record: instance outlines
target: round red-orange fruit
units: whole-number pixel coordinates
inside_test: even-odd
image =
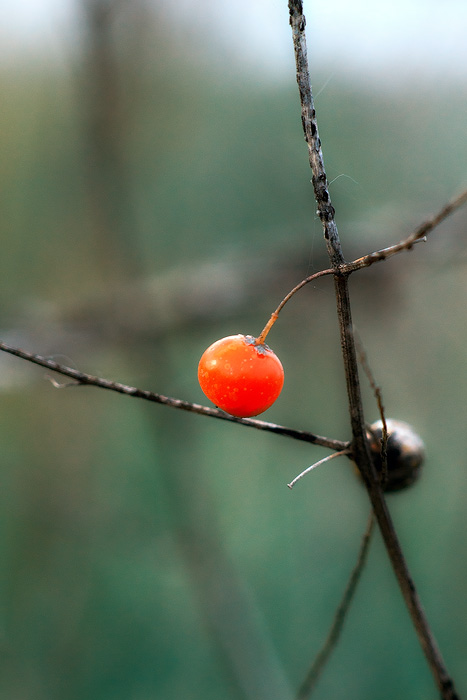
[[[216,406],[236,417],[249,417],[257,415],[268,409],[279,396],[284,382],[284,372],[281,362],[275,354],[266,344],[256,344],[255,337],[240,335],[227,336],[215,342],[203,353],[198,366],[198,379],[203,392]]]

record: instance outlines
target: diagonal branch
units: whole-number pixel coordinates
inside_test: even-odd
[[[374,525],[374,519],[373,512],[371,512],[368,521],[361,543],[356,563],[350,575],[341,600],[336,611],[327,637],[307,673],[298,691],[297,700],[307,700],[311,695],[328,661],[340,638],[346,618],[357,589],[358,584],[366,563]]]
[[[458,700],[457,694],[433,635],[410,574],[372,461],[367,441],[359,379],[357,357],[352,325],[352,319],[348,283],[349,272],[343,273],[341,269],[344,259],[329,193],[316,120],[308,66],[305,33],[305,19],[301,0],[289,0],[289,8],[302,113],[302,122],[313,175],[312,180],[330,260],[335,272],[334,277],[338,316],[351,422],[353,457],[362,474],[387,551],[423,650],[443,700]],[[421,231],[417,237],[426,235]]]
[[[237,418],[218,409],[170,397],[91,375],[58,363],[54,360],[16,348],[0,341],[0,350],[68,377],[74,380],[76,384],[70,386],[88,385],[143,399],[201,415],[207,416],[284,436],[325,447],[338,451],[349,449],[349,443],[317,435],[307,431],[298,430],[252,418]]]
[[[345,264],[342,268],[342,272],[349,273],[386,259],[401,252],[409,250],[418,242],[423,241],[428,234],[454,212],[467,202],[467,188],[458,195],[449,201],[439,212],[422,223],[404,240],[394,245],[372,253]]]

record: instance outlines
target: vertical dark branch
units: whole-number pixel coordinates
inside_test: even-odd
[[[295,2],[291,0],[289,3],[290,21],[292,32],[296,62],[297,76],[297,82],[300,94],[302,124],[308,148],[310,165],[312,172],[312,182],[318,207],[317,214],[322,222],[329,255],[333,267],[337,269],[344,261],[339,239],[337,228],[334,218],[335,212],[331,202],[325,170],[319,135],[308,67],[305,27],[306,22],[303,14],[301,1]]]
[[[312,181],[331,263],[335,271],[334,277],[341,342],[346,378],[352,433],[353,457],[363,477],[386,548],[420,642],[443,700],[458,700],[452,679],[448,675],[444,662],[431,631],[408,568],[382,492],[382,488],[375,470],[368,447],[359,379],[356,349],[352,327],[351,309],[348,285],[348,276],[338,268],[345,263],[329,193],[314,107],[308,65],[302,0],[289,0],[290,23],[292,30],[302,113],[302,122],[309,153],[309,160],[313,175]]]
[[[358,372],[358,366],[352,327],[351,308],[346,277],[339,273],[339,268],[344,262],[337,226],[334,218],[335,212],[331,202],[315,111],[308,65],[305,31],[305,21],[301,0],[289,0],[289,9],[296,62],[297,80],[300,96],[302,124],[308,149],[310,166],[312,171],[312,183],[318,208],[317,213],[322,223],[330,261],[335,271],[335,284],[341,340],[350,410],[353,439],[361,455],[365,455],[364,462],[371,471],[371,459],[366,446],[366,436]]]

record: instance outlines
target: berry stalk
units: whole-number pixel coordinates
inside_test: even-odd
[[[322,270],[311,275],[304,279],[293,288],[282,300],[277,308],[271,315],[269,320],[256,340],[256,345],[263,345],[268,334],[277,319],[280,312],[287,302],[302,288],[309,283],[318,278],[326,275],[330,275],[334,273],[333,269],[329,268],[329,269]]]

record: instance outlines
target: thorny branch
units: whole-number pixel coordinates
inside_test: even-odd
[[[390,559],[420,642],[443,700],[459,700],[457,694],[433,635],[405,560],[368,447],[360,387],[356,349],[354,339],[348,283],[348,273],[343,273],[342,266],[345,262],[334,217],[334,209],[331,203],[316,119],[308,65],[305,32],[305,19],[301,0],[289,0],[289,9],[296,63],[297,83],[299,88],[304,135],[308,147],[310,164],[313,175],[312,181],[320,219],[322,223],[329,256],[334,273],[337,308],[352,430],[352,445],[353,457],[362,475]],[[418,233],[417,238],[425,234]]]

